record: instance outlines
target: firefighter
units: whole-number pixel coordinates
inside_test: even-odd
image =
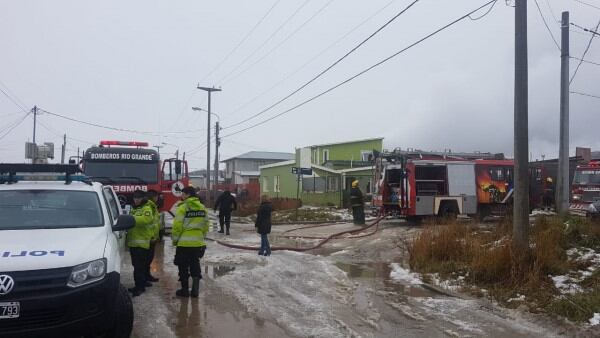
[[[152,229],[152,237],[150,243],[147,265],[146,272],[146,280],[149,282],[158,282],[159,279],[151,275],[151,264],[154,258],[155,254],[155,249],[156,245],[159,240],[160,236],[160,212],[158,208],[158,192],[154,190],[150,190],[147,192],[148,204],[152,209],[153,213],[154,223]]]
[[[217,199],[215,203],[214,209],[215,213],[219,209],[219,220],[220,228],[219,233],[224,233],[224,224],[226,228],[226,235],[230,235],[230,227],[231,215],[232,211],[237,209],[237,203],[234,196],[230,192],[229,190],[225,190]]]
[[[353,216],[353,220],[354,224],[359,225],[364,225],[365,223],[364,204],[363,199],[363,195],[359,187],[359,181],[355,179],[352,183],[352,186],[350,194],[350,201],[352,209]]]
[[[150,243],[152,236],[152,231],[154,224],[154,219],[152,207],[147,202],[146,194],[141,190],[135,190],[133,196],[134,207],[131,212],[135,219],[135,226],[127,232],[127,243],[130,251],[134,274],[135,287],[129,289],[133,296],[138,296],[145,291],[147,285],[146,274],[146,270],[148,259]]]
[[[176,251],[174,263],[178,268],[181,285],[181,289],[176,291],[176,295],[183,297],[198,297],[199,291],[199,282],[202,277],[199,260],[204,255],[206,248],[204,237],[209,231],[208,213],[206,208],[200,201],[196,195],[196,191],[191,187],[185,187],[182,191],[183,200],[178,204],[172,230],[172,237],[173,243],[176,247]],[[192,276],[192,289],[190,294],[189,287],[189,277]]]
[[[554,204],[554,186],[553,181],[551,177],[547,177],[546,179],[546,183],[544,187],[543,202],[543,208],[546,210],[551,210],[551,209]]]

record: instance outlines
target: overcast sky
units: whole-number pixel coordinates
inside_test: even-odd
[[[103,139],[148,141],[154,145],[165,143],[161,153],[186,152],[193,168],[206,166],[206,112],[192,111],[191,106],[207,108],[206,93],[195,89],[197,84],[221,87],[223,91],[213,94],[212,110],[221,116],[224,136],[267,119],[331,87],[481,5],[485,0],[422,0],[326,74],[276,107],[242,124],[226,128],[274,104],[322,71],[412,2],[408,0],[358,0],[162,1],[4,0],[0,2],[0,86],[17,104],[0,92],[0,136],[28,110],[35,105],[50,112],[96,124],[145,132],[141,134],[108,130],[65,120],[49,114],[38,115],[37,142],[55,142],[59,159],[63,133],[68,133],[68,156]],[[467,19],[328,94],[272,121],[222,140],[221,160],[251,150],[294,152],[295,147],[364,138],[385,137],[384,148],[418,148],[426,150],[483,151],[513,153],[514,9],[500,0],[488,15],[477,21]],[[558,153],[560,54],[544,24],[533,0],[528,5],[529,31],[529,109],[530,151],[534,158],[553,157]],[[571,94],[571,149],[579,145],[599,149],[600,99]],[[572,0],[537,0],[552,33],[560,44],[560,13],[568,9],[573,23],[593,29],[600,19],[600,0],[581,0],[599,9]],[[29,116],[0,141],[0,162],[24,161],[24,142],[32,139],[33,118]],[[600,96],[600,66],[583,63],[570,89]],[[573,27],[571,37],[571,55],[581,57],[591,35]],[[593,41],[585,59],[600,63],[600,41]],[[570,60],[572,75],[578,61]],[[472,15],[476,19],[489,8]]]

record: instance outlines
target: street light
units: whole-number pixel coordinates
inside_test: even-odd
[[[202,87],[198,85],[197,89],[205,91],[208,93],[207,128],[207,164],[206,168],[207,172],[207,190],[210,191],[210,128],[211,106],[211,96],[212,92],[217,92],[222,90],[220,88],[208,87]],[[208,192],[207,201],[211,201],[210,193]],[[203,110],[197,107],[191,109],[195,110]],[[216,184],[215,187],[216,189]]]
[[[211,114],[212,115],[216,116],[219,122],[220,122],[220,115],[216,114],[218,113],[210,112],[206,109],[199,107],[192,107],[192,110],[197,111],[203,111]]]

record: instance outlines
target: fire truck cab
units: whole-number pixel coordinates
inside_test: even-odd
[[[575,170],[574,176],[571,188],[570,205],[570,213],[580,215],[595,214],[599,212],[595,206],[596,202],[600,202],[600,161],[592,161],[583,165],[578,165]]]

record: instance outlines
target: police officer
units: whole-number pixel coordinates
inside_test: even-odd
[[[191,187],[185,187],[182,191],[183,200],[178,204],[172,230],[172,237],[173,243],[176,247],[176,251],[174,263],[178,266],[180,280],[182,288],[176,291],[176,296],[187,297],[191,295],[193,297],[198,297],[199,291],[199,282],[202,277],[199,260],[204,255],[206,248],[204,237],[209,231],[208,213],[206,208],[200,201],[196,195],[195,189]],[[192,289],[190,294],[189,287],[189,277],[192,276]]]
[[[135,190],[133,196],[134,207],[131,212],[135,219],[135,226],[127,232],[127,243],[130,250],[132,264],[134,269],[134,275],[135,287],[129,289],[133,296],[138,296],[145,291],[147,285],[146,274],[146,270],[149,252],[150,242],[152,235],[152,229],[154,225],[154,218],[151,206],[147,203],[146,194],[141,190]]]
[[[230,227],[231,215],[232,211],[237,209],[237,203],[234,196],[230,192],[229,190],[225,190],[217,199],[214,206],[215,211],[219,210],[219,220],[220,228],[219,233],[224,233],[224,224],[226,228],[226,235],[230,235]]]
[[[352,186],[350,194],[350,201],[352,209],[353,216],[353,220],[354,224],[359,225],[364,225],[365,223],[364,205],[362,192],[360,191],[359,184],[359,180],[355,180],[352,182]]]
[[[148,204],[151,208],[153,212],[154,224],[152,228],[152,235],[150,243],[147,265],[146,272],[146,280],[150,282],[158,282],[159,279],[151,275],[150,267],[155,255],[155,248],[160,236],[159,237],[160,229],[160,213],[158,205],[158,192],[154,190],[149,190],[147,193],[148,200]]]

